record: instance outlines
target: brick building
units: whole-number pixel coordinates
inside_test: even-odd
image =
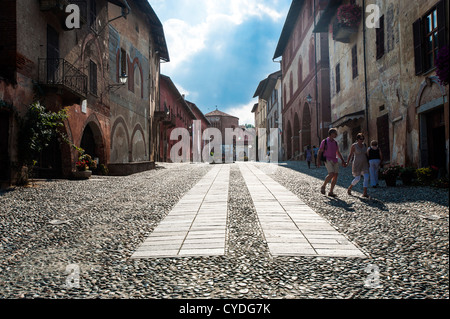
[[[332,1],[327,7],[317,24],[316,32],[329,32],[330,50],[332,125],[338,127],[340,132],[340,141],[344,148],[343,153],[347,153],[358,132],[363,131],[369,140],[378,139],[387,162],[423,167],[434,165],[440,168],[442,174],[448,173],[449,163],[449,122],[448,85],[443,85],[436,75],[436,55],[442,47],[449,44],[448,29],[449,13],[449,0],[396,1],[392,0],[382,1],[358,1],[354,2],[361,7],[362,16],[361,23],[353,33],[343,32],[336,21],[338,8],[342,5],[353,3],[349,1]],[[379,28],[368,28],[365,22],[368,17],[365,8],[371,4],[377,4],[380,10]]]
[[[190,138],[192,138],[192,129],[193,121],[197,119],[196,115],[192,110],[189,103],[185,100],[185,96],[180,93],[170,77],[160,74],[160,108],[157,113],[159,116],[159,139],[158,141],[159,149],[158,161],[167,162],[171,161],[170,156],[171,148],[179,141],[170,139],[172,131],[176,128],[186,128],[190,133]]]
[[[29,105],[34,101],[36,91],[41,93],[40,101],[50,110],[55,111],[68,107],[69,118],[62,129],[72,143],[83,148],[101,163],[108,165],[113,174],[125,174],[148,168],[153,158],[152,125],[154,108],[157,102],[159,63],[161,59],[169,60],[161,24],[147,1],[97,0],[82,1],[73,0],[62,3],[78,4],[81,14],[81,27],[77,29],[67,29],[65,6],[59,6],[60,1],[46,0],[4,0],[0,14],[0,37],[5,40],[0,47],[0,119],[2,136],[0,146],[3,153],[0,179],[14,183],[17,172],[14,168],[18,162],[17,145],[18,126],[14,116],[15,111],[20,117],[25,114]],[[42,153],[38,163],[40,173],[45,177],[69,177],[74,169],[78,153],[65,143],[56,140]],[[122,87],[118,79],[123,74],[128,76],[128,84]],[[133,166],[133,162],[145,163],[140,167]]]
[[[308,0],[294,0],[291,5],[273,59],[282,58],[283,139],[283,147],[285,151],[285,160],[301,158],[307,145],[318,145],[321,139],[326,136],[331,119],[330,100],[329,63],[328,35],[313,33],[315,22],[328,1]]]

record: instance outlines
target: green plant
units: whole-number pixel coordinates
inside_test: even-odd
[[[396,164],[390,164],[390,165],[381,169],[381,175],[384,179],[389,178],[396,178],[400,175],[400,171],[402,168],[402,167]]]
[[[449,188],[449,178],[447,177],[442,177],[442,178],[435,180],[432,184],[432,186],[439,188]]]
[[[24,117],[18,116],[19,131],[18,138],[18,156],[20,166],[28,166],[28,175],[32,174],[33,169],[37,164],[39,159],[39,155],[48,147],[52,139],[56,137],[60,137],[59,128],[64,126],[64,122],[68,117],[66,108],[58,112],[49,112],[46,108],[37,101],[30,105]]]
[[[435,175],[433,169],[430,167],[426,167],[428,168],[420,168],[416,170],[416,173],[418,181],[421,184],[428,185],[435,179]]]
[[[412,183],[412,180],[416,178],[416,169],[413,167],[402,167],[400,170],[399,175],[403,182],[403,184],[408,185]]]
[[[85,151],[81,149],[80,155],[77,162],[76,161],[76,166],[77,170],[81,171],[90,170],[95,170],[97,167],[97,162],[93,160],[91,156],[87,154],[85,154]]]

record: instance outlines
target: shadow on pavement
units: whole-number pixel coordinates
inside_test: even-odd
[[[443,189],[421,186],[403,186],[401,181],[397,181],[397,187],[387,187],[384,181],[379,181],[380,186],[375,189],[370,187],[368,191],[370,198],[366,199],[355,195],[363,192],[363,184],[362,179],[353,189],[353,196],[370,206],[374,206],[383,211],[388,211],[385,203],[420,202],[427,201],[448,207],[449,203],[448,193],[448,189]],[[309,169],[305,161],[290,161],[279,163],[280,167],[287,168],[318,179],[323,182],[327,175],[327,171],[325,167],[316,168],[314,164]],[[346,189],[351,183],[353,179],[351,167],[344,168],[340,166],[339,176],[337,185]],[[342,200],[331,198],[330,204],[334,202],[336,206],[345,207]]]

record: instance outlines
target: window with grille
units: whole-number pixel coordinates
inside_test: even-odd
[[[447,44],[446,12],[446,2],[442,0],[438,2],[438,4],[431,9],[421,18],[420,18],[413,23],[414,50],[415,58],[415,66],[416,76],[427,72],[431,70],[435,67],[435,62],[438,50]]]
[[[90,62],[89,69],[89,83],[90,93],[97,95],[97,64],[91,60]]]
[[[376,29],[376,58],[377,60],[383,57],[385,52],[385,34],[384,19],[384,15],[380,17],[379,22],[379,28]]]

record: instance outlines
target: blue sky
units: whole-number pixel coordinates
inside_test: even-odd
[[[260,81],[279,69],[280,65],[272,60],[291,1],[287,0],[148,0],[163,24],[171,61],[162,65],[162,73],[170,77],[182,94],[186,94],[186,99],[196,104],[205,114],[218,108],[222,111],[239,117],[241,124],[254,124],[254,116],[250,111],[257,101],[253,95]]]

